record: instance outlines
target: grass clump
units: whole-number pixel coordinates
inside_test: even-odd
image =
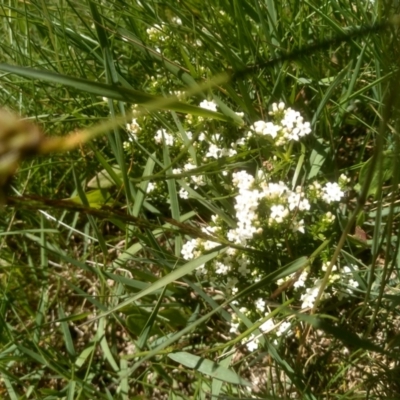
[[[2,134],[0,182],[6,189],[0,221],[1,312],[0,393],[9,399],[254,398],[395,398],[398,394],[398,270],[398,70],[399,50],[396,33],[398,8],[383,2],[300,2],[198,1],[168,2],[32,2],[11,2],[1,8],[2,55],[0,64],[3,105],[24,117],[13,133],[26,135],[28,125],[46,133],[29,153]]]

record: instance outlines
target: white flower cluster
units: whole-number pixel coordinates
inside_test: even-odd
[[[339,201],[343,198],[344,194],[343,187],[345,187],[349,180],[347,176],[343,174],[339,178],[339,183],[333,182],[327,182],[324,187],[318,182],[314,182],[309,186],[309,190],[313,197],[317,197],[320,198],[328,204]]]
[[[293,230],[304,233],[304,220],[300,218],[302,212],[310,210],[310,204],[300,186],[292,192],[283,182],[273,183],[266,180],[265,176],[260,175],[257,184],[253,176],[244,171],[241,171],[233,174],[232,183],[240,190],[235,199],[235,204],[237,227],[228,231],[228,239],[237,244],[245,245],[247,241],[253,238],[256,233],[262,233],[261,223],[267,219],[269,226],[278,225],[289,221],[289,216],[292,212],[293,216],[290,222]],[[269,207],[269,215],[259,215],[258,208],[263,200]]]
[[[124,150],[129,150],[131,149],[131,145],[133,142],[138,140],[138,136],[137,136],[141,129],[137,119],[133,118],[131,122],[126,124],[126,130],[128,134],[128,141],[124,141],[123,146]]]
[[[182,247],[181,254],[185,260],[189,260],[194,259],[200,257],[203,252],[206,251],[211,250],[219,245],[219,243],[209,240],[205,240],[198,238],[186,242]],[[201,229],[205,234],[212,235],[219,229],[216,227],[204,227]]]
[[[196,168],[197,168],[197,166],[191,162],[187,162],[184,166],[183,168],[177,168],[173,169],[173,174],[175,175],[179,175],[185,173],[189,173],[187,178],[183,179],[189,184],[191,183],[193,184],[195,188],[197,188],[201,186],[205,186],[206,184],[205,176],[201,174],[190,174],[190,171]],[[182,187],[179,193],[181,198],[185,199],[189,198],[189,193],[184,189]]]
[[[199,106],[204,109],[205,109],[216,112],[217,110],[217,104],[213,101],[209,101],[205,100],[201,102]]]
[[[322,198],[325,202],[329,204],[335,201],[340,201],[343,196],[344,196],[344,192],[341,189],[338,183],[333,182],[335,183],[328,182],[322,189],[323,193]]]
[[[165,129],[161,129],[157,131],[155,138],[156,143],[160,144],[164,142],[168,146],[173,146],[174,142],[174,138],[171,134],[167,133]]]
[[[332,289],[332,293],[340,299],[351,294],[353,290],[359,286],[358,282],[353,277],[353,272],[357,270],[357,266],[353,265],[350,267],[344,266],[340,272],[336,265],[332,265],[332,272],[329,278],[328,284]],[[302,302],[301,308],[304,309],[309,308],[313,308],[315,303],[316,298],[321,287],[322,279],[318,278],[313,281],[306,270],[303,270],[300,275],[293,284],[294,289],[305,291],[301,294],[300,299]],[[277,281],[277,285],[281,285],[285,282],[295,277],[296,273],[294,273],[286,277]],[[326,272],[329,264],[325,262],[320,269],[324,273]],[[322,297],[323,299],[328,297],[326,291]],[[307,280],[313,283],[307,285]]]
[[[304,120],[300,113],[290,108],[286,108],[285,104],[282,102],[278,104],[273,103],[271,112],[269,114],[273,117],[273,122],[268,122],[261,120],[254,123],[250,128],[250,130],[247,135],[247,139],[251,138],[255,132],[258,135],[265,136],[269,135],[274,141],[276,145],[281,146],[290,141],[298,141],[303,137],[311,133],[311,127],[309,122],[304,122]]]
[[[305,292],[301,296],[302,305],[301,306],[302,309],[308,308],[312,308],[313,307],[318,294],[321,287],[322,279],[319,279],[314,282],[313,286],[306,288]]]
[[[135,140],[137,140],[137,135],[140,131],[141,128],[140,127],[136,118],[133,118],[131,122],[126,124],[126,129],[129,135],[129,140],[132,141],[132,139]]]
[[[211,143],[207,152],[205,156],[208,158],[211,158],[218,159],[222,157],[229,157],[233,156],[238,153],[233,149],[222,148],[215,144]]]
[[[280,323],[276,323],[271,317],[259,326],[259,330],[264,334],[269,334],[270,338],[274,338],[273,342],[276,344],[279,337],[284,336],[289,336],[293,334],[290,322],[284,321]],[[250,352],[257,350],[260,344],[261,335],[257,336],[254,333],[247,337],[242,340],[242,344],[244,344]],[[240,321],[236,314],[233,314],[230,333],[237,333],[240,323]],[[248,314],[248,310],[244,307],[239,310],[244,314]]]
[[[163,32],[163,27],[157,24],[147,29],[146,28],[146,33],[147,33],[150,40],[155,42],[160,41],[164,42],[168,40],[169,38],[170,37]]]

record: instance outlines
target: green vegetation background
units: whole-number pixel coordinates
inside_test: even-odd
[[[397,204],[398,194],[398,72],[399,60],[397,2],[233,0],[129,1],[8,1],[0,4],[0,96],[2,105],[40,125],[47,136],[61,136],[130,113],[132,104],[153,105],[135,153],[123,151],[128,137],[123,122],[73,151],[24,160],[9,189],[10,203],[0,213],[0,395],[12,399],[90,399],[323,398],[395,398],[400,393],[398,356],[397,307],[399,301]],[[143,198],[148,182],[140,177],[157,174],[154,179],[164,181],[169,159],[152,155],[158,150],[153,137],[160,126],[177,131],[185,114],[211,116],[197,105],[205,98],[217,100],[221,114],[208,126],[236,140],[239,121],[233,112],[243,112],[248,125],[266,116],[269,105],[280,100],[300,111],[313,126],[313,136],[305,141],[310,156],[318,159],[317,173],[332,179],[347,171],[356,186],[347,210],[355,210],[353,225],[362,226],[368,241],[355,241],[355,256],[363,258],[369,284],[349,312],[339,308],[335,324],[329,325],[312,316],[297,317],[299,336],[309,324],[322,330],[328,345],[320,347],[319,335],[310,335],[311,342],[279,350],[271,343],[258,355],[247,355],[226,333],[227,310],[220,306],[225,300],[196,286],[191,271],[206,260],[183,264],[178,254],[188,228],[170,225],[161,215],[190,223],[195,235],[199,233],[196,211],[206,223],[215,206],[209,194],[197,201],[181,204],[173,189],[176,179],[171,179],[159,201],[149,205]],[[107,170],[113,183],[106,191],[90,191],[86,185],[102,170]],[[182,106],[156,100],[191,89]],[[152,39],[146,29],[161,26],[166,37]],[[77,209],[68,209],[60,200],[71,198],[77,203]],[[198,87],[216,77],[220,80],[210,88]],[[138,216],[145,226],[133,223]],[[171,154],[172,162],[183,154]],[[258,389],[246,389],[249,381]],[[217,165],[219,171],[231,166]],[[348,353],[340,353],[346,343]],[[207,172],[216,165],[205,166]]]

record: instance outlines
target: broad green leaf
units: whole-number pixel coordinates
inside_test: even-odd
[[[95,208],[101,208],[102,205],[105,205],[113,201],[113,197],[110,197],[108,190],[98,189],[96,190],[92,190],[85,193],[89,206]],[[69,199],[68,200],[72,201],[79,204],[83,204],[82,200],[81,200],[80,196],[76,196]]]
[[[226,368],[215,362],[186,352],[178,352],[174,353],[170,353],[168,357],[177,362],[189,368],[196,370],[213,378],[221,380],[230,383],[239,385],[252,386],[250,382],[240,377],[237,373],[230,369]]]
[[[91,189],[107,189],[116,185],[117,184],[111,176],[111,174],[105,169],[104,169],[98,173],[88,182],[87,187]],[[113,166],[112,169],[115,174],[120,178],[122,178],[122,175],[121,170],[119,166]]]
[[[365,184],[369,184],[368,195],[375,195],[380,185],[389,180],[392,176],[393,172],[392,168],[394,155],[392,151],[383,151],[382,166],[382,179],[380,179],[380,174],[378,168],[374,169],[372,178],[369,183],[366,180],[368,175],[368,171],[372,162],[372,157],[365,162],[362,167],[360,171],[359,180],[360,190]]]

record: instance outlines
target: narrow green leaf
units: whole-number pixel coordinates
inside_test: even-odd
[[[59,312],[60,324],[64,339],[65,343],[66,349],[70,357],[74,358],[76,355],[74,345],[67,321],[65,320],[66,316],[64,311],[61,305],[59,307]]]
[[[81,352],[77,358],[75,362],[75,365],[78,369],[82,367],[88,358],[93,352],[95,349],[95,345],[96,344],[92,343]]]

